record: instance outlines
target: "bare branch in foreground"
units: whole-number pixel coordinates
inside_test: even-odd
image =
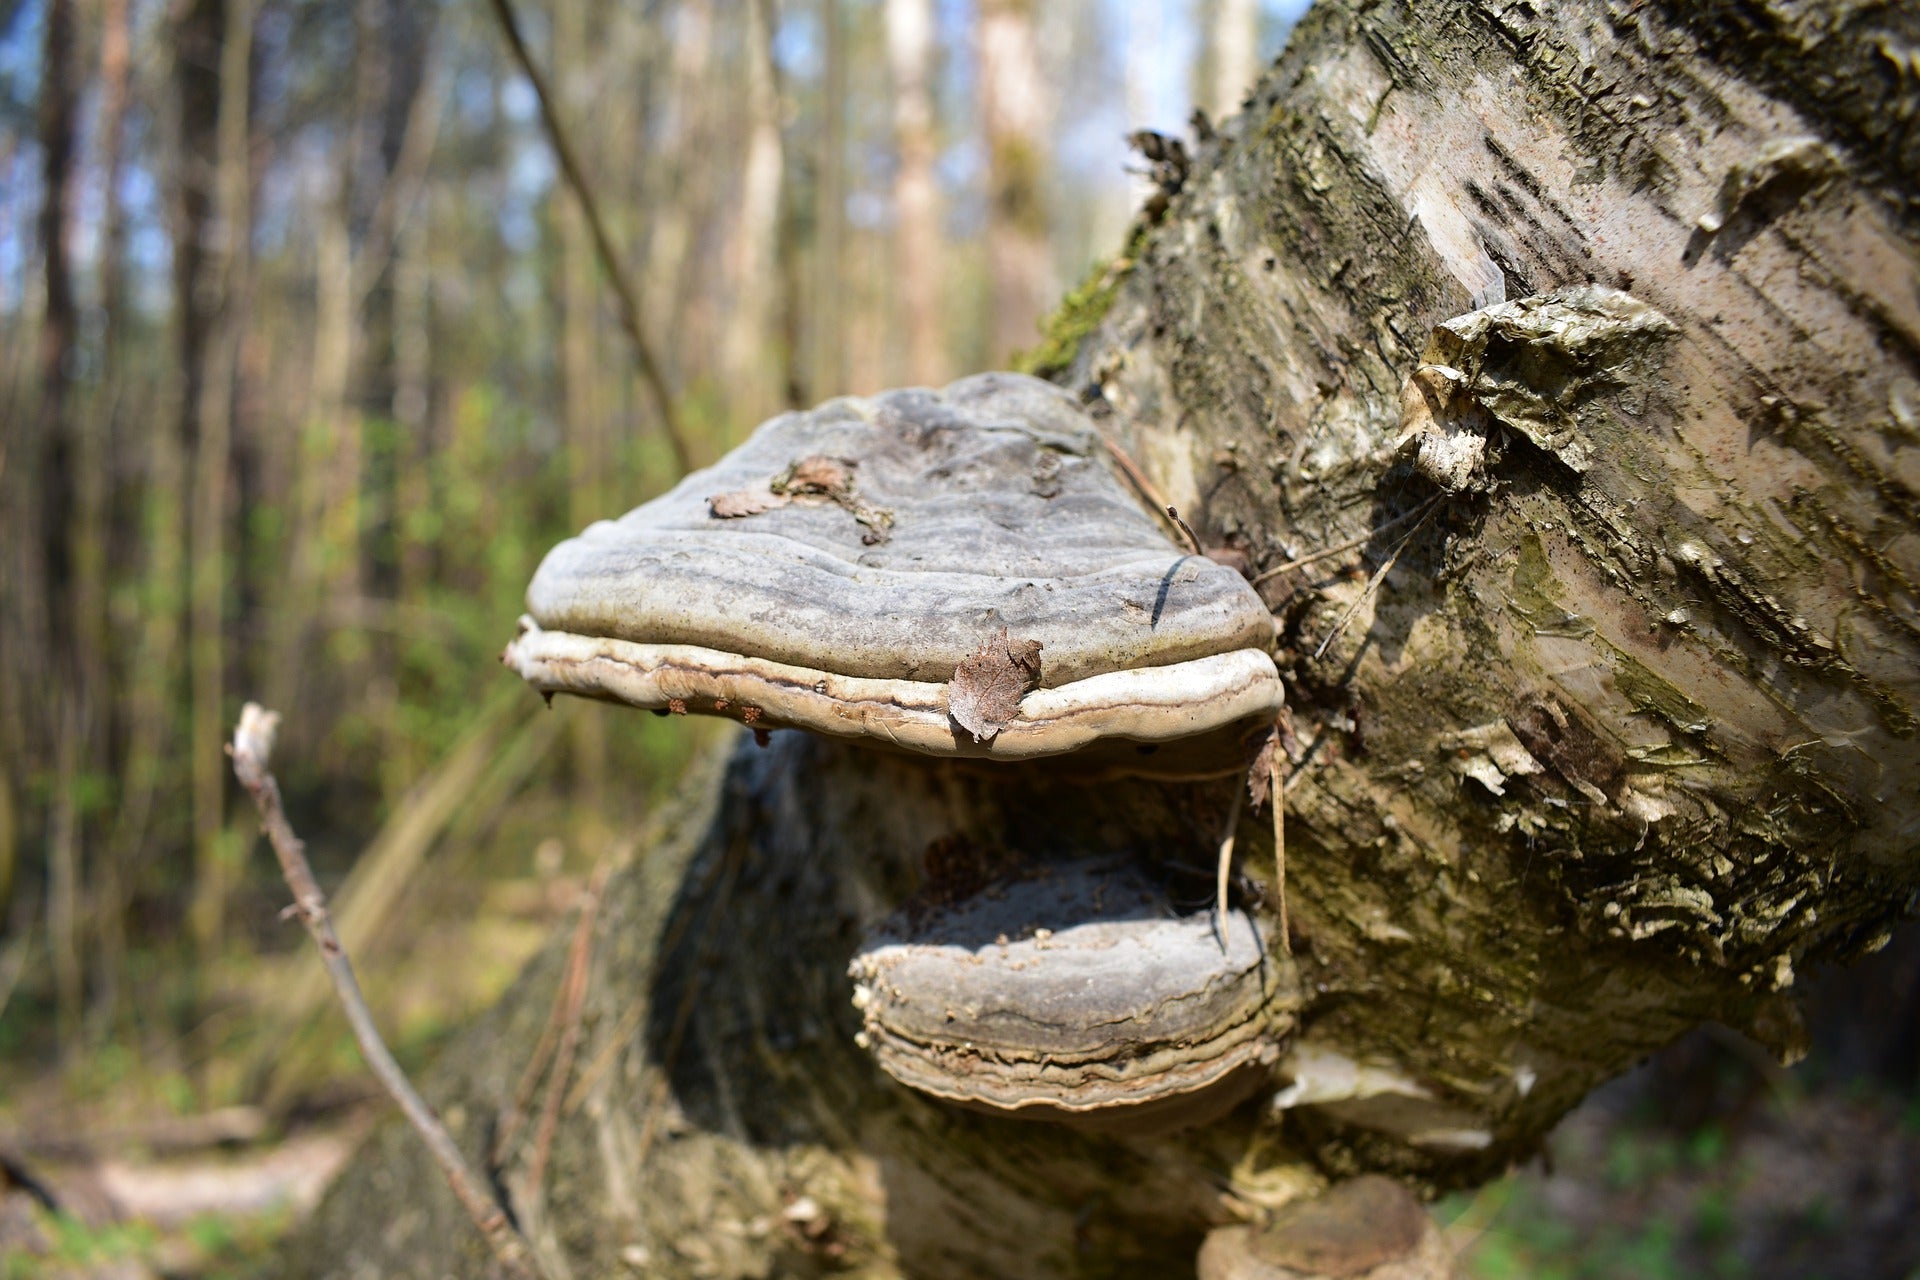
[[[285,817],[278,786],[267,766],[280,716],[251,702],[246,704],[228,750],[237,779],[251,795],[295,901],[289,911],[301,920],[316,944],[366,1062],[426,1144],[460,1204],[481,1231],[496,1258],[513,1275],[530,1280],[545,1280],[544,1268],[497,1203],[486,1192],[438,1117],[417,1093],[381,1038],[359,987],[349,959],[333,928],[326,904],[298,838]]]

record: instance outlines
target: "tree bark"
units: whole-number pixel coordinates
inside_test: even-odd
[[[1263,1095],[1215,1124],[1162,1138],[1105,1137],[960,1112],[888,1084],[856,1047],[845,966],[864,929],[924,881],[920,851],[954,834],[1042,857],[1118,844],[1203,875],[1234,783],[1090,785],[1037,769],[967,771],[789,735],[740,751],[641,862],[610,885],[597,935],[583,1061],[540,1205],[516,1205],[549,1261],[576,1274],[747,1275],[1189,1274],[1202,1232],[1366,1169],[1430,1189],[1471,1184],[1530,1154],[1585,1092],[1705,1018],[1740,1027],[1785,1057],[1798,1051],[1797,971],[1873,949],[1920,894],[1920,328],[1912,79],[1881,50],[1920,43],[1920,18],[1889,10],[1838,17],[1764,5],[1614,9],[1596,1],[1530,9],[1345,1],[1317,8],[1241,114],[1200,155],[1162,221],[1140,227],[1115,286],[1061,315],[1081,339],[1067,380],[1210,542],[1237,548],[1265,578],[1290,691],[1287,878],[1292,938],[1272,953],[1298,1030]],[[482,1248],[398,1132],[381,1137],[289,1252],[307,1275],[481,1273]],[[557,985],[564,939],[442,1061],[431,1091],[470,1148],[504,1106]],[[1242,832],[1243,866],[1272,867],[1271,841]]]

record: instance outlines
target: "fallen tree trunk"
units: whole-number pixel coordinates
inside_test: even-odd
[[[1588,1090],[1703,1019],[1729,1022],[1786,1057],[1799,1051],[1795,972],[1876,947],[1920,883],[1920,302],[1915,298],[1920,20],[1909,12],[1722,5],[1636,7],[1323,4],[1114,270],[1063,311],[1058,380],[1076,389],[1207,539],[1243,554],[1274,608],[1292,705],[1287,786],[1290,947],[1273,949],[1297,1032],[1264,1095],[1215,1124],[1165,1137],[1103,1136],[961,1112],[891,1085],[857,1047],[846,965],[864,930],[925,881],[924,850],[955,837],[1036,854],[1123,839],[1204,869],[1233,784],[1088,785],[1035,769],[992,773],[926,766],[787,734],[717,766],[674,834],[608,889],[594,954],[580,1075],[538,1188],[509,1161],[502,1188],[547,1261],[571,1274],[1084,1275],[1190,1269],[1203,1232],[1367,1169],[1430,1188],[1469,1184],[1522,1159]],[[330,1199],[289,1255],[311,1275],[480,1273],[484,1255],[404,1134],[388,1133]],[[547,1016],[562,958],[558,946],[442,1061],[434,1088],[454,1132],[480,1151]],[[1246,833],[1246,865],[1271,867],[1271,841]]]

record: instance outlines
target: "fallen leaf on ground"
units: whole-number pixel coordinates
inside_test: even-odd
[[[979,742],[989,741],[1017,716],[1022,696],[1040,684],[1042,643],[1031,640],[1009,640],[1008,630],[1004,627],[974,654],[959,664],[947,688],[949,715]]]

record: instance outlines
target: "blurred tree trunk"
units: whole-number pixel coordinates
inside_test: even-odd
[[[895,218],[893,279],[905,349],[905,377],[910,385],[938,385],[946,379],[945,340],[941,323],[940,300],[944,269],[934,170],[936,151],[931,76],[934,17],[932,0],[886,0],[887,42],[893,89],[894,139],[897,156],[894,190]]]
[[[569,480],[569,514],[575,526],[584,527],[611,509],[605,489],[607,413],[600,382],[601,361],[596,348],[599,279],[585,214],[571,192],[556,183],[552,199],[559,254],[557,272],[561,385]],[[569,120],[588,122],[596,118],[589,98],[597,91],[584,5],[561,5],[555,9],[552,41],[553,83],[559,87]],[[590,713],[570,716],[570,777],[583,815],[603,812],[606,747],[603,717]],[[596,172],[595,151],[589,142],[584,148],[584,164]]]
[[[203,966],[211,963],[221,948],[233,859],[224,837],[226,772],[221,747],[226,728],[224,615],[228,594],[227,535],[235,397],[252,224],[249,152],[253,0],[226,0],[219,21],[213,139],[213,201],[202,229],[206,235],[193,279],[190,327],[201,331],[191,413],[193,464],[189,491],[191,731],[189,745],[193,784],[194,882],[189,924]]]
[[[1054,299],[1055,287],[1047,239],[1048,223],[1043,192],[1044,169],[1048,162],[1043,141],[1047,119],[1046,90],[1041,81],[1031,0],[983,0],[979,12],[980,87],[988,167],[988,199],[986,243],[990,314],[988,351],[990,362],[1002,363],[1038,341],[1037,322]]]
[[[1216,120],[1237,111],[1243,96],[1253,87],[1259,64],[1260,8],[1256,0],[1208,0],[1203,7],[1205,21],[1202,33],[1203,55],[1194,99]]]
[[[82,814],[78,811],[80,772],[87,764],[85,738],[87,665],[81,653],[84,597],[78,579],[76,469],[85,452],[74,447],[80,428],[72,381],[78,356],[79,322],[70,238],[74,213],[78,112],[81,92],[76,11],[72,0],[49,0],[44,17],[39,114],[42,200],[37,224],[45,291],[40,343],[40,409],[35,470],[38,480],[28,498],[41,526],[32,542],[42,550],[36,601],[31,584],[21,604],[44,676],[38,686],[54,695],[35,699],[44,724],[42,743],[52,743],[55,766],[47,865],[48,931],[62,1051],[75,1052],[84,993],[80,930],[82,910]]]
[[[116,462],[113,446],[124,389],[123,370],[127,302],[125,280],[126,220],[121,190],[130,81],[131,45],[127,0],[101,0],[100,15],[98,150],[103,189],[98,267],[99,367],[102,372],[81,476],[80,523],[85,532],[79,557],[83,624],[87,637],[79,650],[87,659],[86,687],[93,692],[91,737],[102,765],[109,761],[109,728],[126,723],[127,716],[111,704],[114,692],[107,659],[108,555],[113,536],[110,497]],[[126,963],[126,916],[133,850],[119,838],[122,831],[116,818],[111,839],[98,839],[92,893],[98,958],[95,993],[90,1016],[93,1029],[101,1035],[113,1029],[119,1014],[120,983]]]
[[[727,261],[728,291],[732,300],[724,336],[723,369],[731,418],[742,425],[758,422],[778,409],[785,376],[778,326],[781,286],[777,260],[785,171],[785,161],[772,44],[777,17],[771,0],[747,0],[742,52],[746,79],[744,98],[746,141],[740,195],[733,223]]]
[[[818,125],[811,300],[808,332],[811,393],[816,398],[843,394],[847,389],[846,345],[852,308],[844,275],[846,210],[846,117],[848,106],[846,32],[841,0],[816,0],[823,48]]]
[[[1920,334],[1914,80],[1884,50],[1920,46],[1920,17],[1908,11],[1576,3],[1531,9],[1335,0],[1313,11],[1243,113],[1199,152],[1163,219],[1142,224],[1106,295],[1060,317],[1079,354],[1062,376],[1212,543],[1237,548],[1264,577],[1289,686],[1289,945],[1271,948],[1294,1033],[1267,1094],[1207,1127],[1161,1138],[1104,1136],[965,1113],[892,1086],[857,1047],[845,964],[865,929],[924,881],[923,850],[955,833],[1011,848],[1111,848],[1112,835],[1206,866],[1214,824],[1238,784],[1070,784],[1042,768],[974,773],[785,733],[708,771],[646,858],[613,882],[599,917],[582,1058],[539,1203],[513,1206],[570,1273],[969,1275],[1189,1274],[1203,1232],[1366,1169],[1432,1189],[1470,1184],[1530,1155],[1585,1092],[1704,1019],[1736,1025],[1785,1058],[1800,1046],[1796,973],[1872,950],[1920,899]],[[483,1275],[482,1249],[406,1132],[387,1131],[287,1251],[295,1274]],[[443,1057],[430,1087],[465,1145],[480,1151],[548,1017],[567,947],[559,938],[500,1006]],[[1242,836],[1242,866],[1263,877],[1276,851],[1261,831]]]
[[[711,345],[704,291],[698,278],[700,227],[714,215],[711,170],[718,141],[708,105],[715,100],[719,60],[715,47],[713,0],[685,0],[674,7],[672,51],[662,100],[660,162],[654,166],[644,227],[647,243],[643,304],[646,314],[671,317],[670,332],[677,336],[667,356],[675,368],[675,385],[691,385],[698,370],[697,355]]]

